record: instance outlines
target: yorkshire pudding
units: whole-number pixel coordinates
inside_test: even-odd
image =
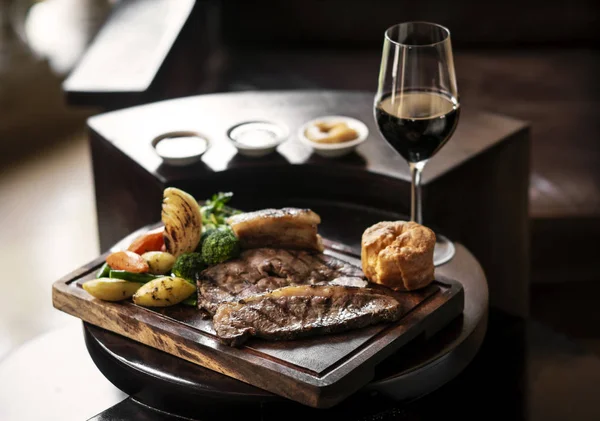
[[[434,280],[434,271],[433,256],[436,240],[435,233],[430,229],[415,222],[393,221],[384,221],[376,224],[366,229],[362,237],[362,251],[361,256],[363,272],[371,282],[387,286],[395,290],[413,290],[425,287]]]

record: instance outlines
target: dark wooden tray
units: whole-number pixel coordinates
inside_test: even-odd
[[[53,284],[53,303],[56,308],[88,322],[189,361],[309,406],[323,408],[333,406],[365,385],[373,378],[375,365],[421,334],[430,335],[442,328],[463,311],[464,293],[460,282],[441,277],[422,291],[400,294],[404,317],[394,324],[384,324],[339,334],[315,337],[292,341],[271,342],[255,339],[238,349],[221,344],[215,336],[211,321],[202,319],[200,313],[192,307],[178,306],[155,310],[137,306],[131,302],[113,303],[96,300],[81,288],[81,283],[93,278],[105,259],[104,255]],[[339,250],[350,252],[349,247],[328,241],[326,253],[360,266],[360,260]]]

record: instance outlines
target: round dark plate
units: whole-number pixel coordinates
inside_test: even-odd
[[[104,375],[119,388],[144,404],[172,413],[190,416],[194,414],[224,411],[244,411],[257,405],[289,405],[307,410],[307,408],[270,393],[97,327],[84,324],[86,344],[92,358]],[[487,325],[488,295],[486,279],[476,259],[462,245],[456,244],[457,255],[448,263],[437,268],[435,273],[461,281],[465,295],[465,307],[462,315],[431,337],[419,337],[377,366],[374,380],[356,394],[361,399],[370,399],[377,395],[398,400],[414,399],[437,389],[460,373],[474,357],[483,340]],[[360,251],[360,238],[365,228],[381,220],[403,219],[401,215],[346,203],[323,201],[301,201],[290,199],[290,203],[280,203],[279,206],[309,207],[321,215],[323,221],[319,231],[324,237],[348,245],[349,250]],[[355,398],[350,398],[335,407],[342,410],[354,404]]]

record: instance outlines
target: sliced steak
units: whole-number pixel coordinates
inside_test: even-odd
[[[211,267],[201,272],[198,282],[198,307],[213,316],[219,304],[226,302],[237,301],[244,298],[290,285],[320,285],[332,284],[362,287],[367,285],[364,275],[360,269],[348,263],[327,255],[300,250],[261,248],[244,251],[238,259],[231,260]]]
[[[267,209],[235,215],[228,219],[229,224],[240,241],[242,248],[277,247],[299,249],[310,249],[318,251],[323,251],[322,239],[317,233],[317,226],[321,221],[320,216],[310,209],[285,208],[281,209]]]
[[[220,305],[213,319],[214,329],[221,340],[233,346],[238,346],[244,343],[249,337],[254,336],[270,340],[289,340],[304,336],[334,333],[359,328],[378,323],[398,320],[401,316],[401,306],[395,298],[373,289],[342,286],[329,286],[301,285],[284,287],[273,291],[246,298],[235,303],[225,303]]]

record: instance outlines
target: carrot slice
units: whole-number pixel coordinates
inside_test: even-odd
[[[149,267],[146,261],[140,255],[130,251],[118,251],[109,255],[106,260],[107,264],[114,270],[122,270],[134,273],[144,273],[149,271]]]
[[[162,246],[164,245],[164,241],[163,237],[164,227],[160,227],[144,234],[134,240],[128,248],[128,250],[140,255],[146,252],[151,251],[161,251]]]

